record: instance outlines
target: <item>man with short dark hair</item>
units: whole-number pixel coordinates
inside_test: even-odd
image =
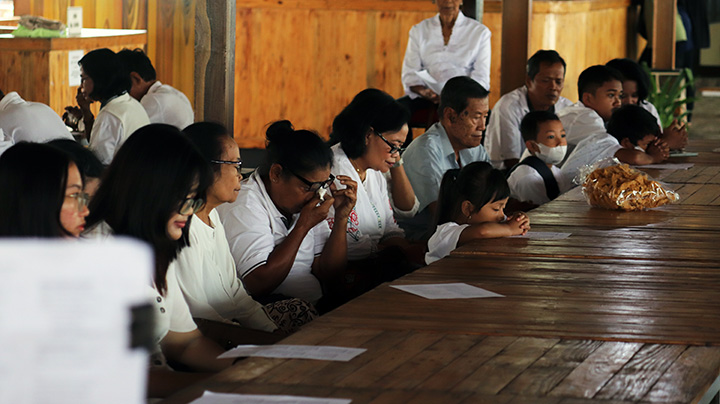
[[[130,50],[125,48],[117,54],[126,65],[129,72],[132,85],[130,95],[139,101],[147,112],[151,123],[163,123],[172,125],[182,130],[194,122],[194,112],[188,98],[180,91],[167,84],[162,84],[156,77],[156,72],[149,58],[141,49]]]
[[[560,95],[563,89],[566,66],[565,62],[555,50],[539,50],[528,60],[526,68],[526,84],[502,96],[495,105],[489,120],[486,136],[486,146],[491,162],[495,168],[503,169],[509,169],[519,162],[520,157],[525,149],[525,143],[520,133],[520,122],[527,113],[533,111],[547,111],[554,113],[573,103]]]
[[[465,76],[459,76],[448,80],[440,95],[440,121],[429,128],[427,132],[413,141],[403,155],[405,170],[420,204],[418,214],[413,218],[399,223],[406,232],[406,237],[413,239],[427,239],[432,232],[431,227],[436,208],[439,189],[443,175],[447,170],[458,168],[475,161],[488,161],[488,156],[481,143],[489,108],[488,98],[489,92],[473,79]]]

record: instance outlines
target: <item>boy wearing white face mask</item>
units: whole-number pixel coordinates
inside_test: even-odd
[[[520,131],[530,156],[526,157],[511,170],[508,180],[512,197],[520,201],[529,202],[540,205],[550,201],[569,189],[560,170],[557,166],[564,158],[567,150],[566,133],[560,120],[554,113],[547,111],[532,111],[525,115],[520,124]]]

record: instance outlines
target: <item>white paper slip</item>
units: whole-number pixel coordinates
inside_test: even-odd
[[[282,358],[309,359],[335,361],[349,361],[367,350],[363,348],[353,348],[330,346],[292,345],[241,345],[220,355],[218,358],[229,358],[255,356],[255,357]]]
[[[535,232],[531,231],[524,235],[518,235],[508,237],[510,238],[525,238],[530,239],[551,240],[556,240],[568,238],[572,233],[554,232]]]
[[[448,283],[444,284],[429,284],[407,285],[389,285],[394,288],[413,294],[429,299],[452,299],[475,298],[500,297],[505,296],[464,283]]]
[[[351,403],[352,399],[321,398],[298,396],[276,395],[233,394],[229,393],[217,393],[207,391],[200,397],[189,404],[347,404]]]
[[[662,164],[640,165],[635,167],[638,168],[655,169],[662,170],[686,170],[693,167],[695,165],[692,163],[679,163],[675,164],[669,163],[667,164]]]
[[[431,76],[427,70],[422,70],[415,73],[419,78],[423,80],[427,87],[429,88],[437,94],[440,95],[442,88],[444,83],[439,83],[435,78]]]

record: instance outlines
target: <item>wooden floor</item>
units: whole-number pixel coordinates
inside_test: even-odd
[[[676,204],[642,212],[615,212],[588,207],[579,191],[573,191],[530,213],[533,230],[572,233],[562,240],[506,239],[478,241],[462,247],[449,257],[394,282],[400,284],[464,282],[502,294],[504,298],[450,300],[427,300],[383,285],[319,319],[283,342],[290,344],[331,345],[368,348],[366,352],[346,363],[320,361],[248,358],[199,386],[192,386],[164,403],[186,403],[206,391],[350,398],[357,403],[709,403],[720,388],[720,158],[720,140],[702,140],[690,144],[701,155],[693,158],[676,158],[671,162],[692,162],[696,166],[686,171],[648,171],[679,191],[682,199]]]

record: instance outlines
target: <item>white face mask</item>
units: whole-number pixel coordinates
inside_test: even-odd
[[[567,150],[567,146],[563,145],[554,147],[549,147],[541,143],[536,143],[540,151],[535,153],[536,158],[537,157],[547,164],[556,165],[563,161]]]

